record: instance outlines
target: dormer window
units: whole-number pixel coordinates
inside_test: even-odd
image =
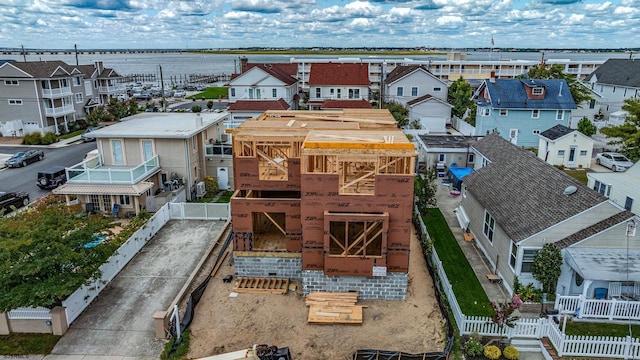
[[[534,87],[532,90],[532,94],[535,95],[543,95],[544,93],[544,88],[542,87]]]

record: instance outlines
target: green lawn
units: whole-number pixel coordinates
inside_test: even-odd
[[[203,97],[210,100],[225,99],[228,97],[228,88],[224,87],[209,87],[203,92],[201,92],[188,97],[188,99],[202,99]]]
[[[230,201],[231,196],[233,195],[233,191],[229,191],[227,190],[222,193],[216,201],[216,203],[229,203]]]
[[[587,174],[590,170],[578,170],[564,169],[563,171],[574,178],[586,185],[588,181]]]
[[[566,326],[566,335],[593,336],[601,336],[624,337],[629,336],[629,328],[628,324],[620,324],[584,322],[568,322]],[[640,337],[640,325],[632,325],[632,334],[634,338]]]
[[[438,255],[443,264],[444,269],[451,284],[459,305],[464,314],[470,316],[491,316],[493,313],[489,300],[469,263],[439,209],[431,208],[423,215],[423,219]]]
[[[62,135],[59,136],[59,139],[68,139],[75,136],[80,135],[86,131],[85,129],[80,129],[82,130],[77,130],[77,131]]]
[[[0,354],[5,355],[43,354],[50,354],[55,345],[62,336],[58,336],[49,334],[12,334],[8,335],[0,336]]]

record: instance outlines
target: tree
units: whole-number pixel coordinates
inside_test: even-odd
[[[200,113],[202,111],[202,107],[199,105],[194,105],[191,107],[191,111],[194,113]]]
[[[433,169],[426,169],[423,173],[416,176],[414,184],[414,193],[416,197],[416,203],[420,212],[424,213],[427,207],[436,205],[437,179],[437,172]]]
[[[109,122],[115,120],[114,115],[107,111],[105,106],[102,105],[97,107],[87,115],[87,122],[91,125],[96,125],[101,122]]]
[[[577,107],[580,107],[583,102],[593,100],[590,89],[577,80],[578,79],[574,76],[563,72],[564,67],[560,64],[554,64],[550,66],[543,64],[534,66],[529,70],[527,78],[532,79],[564,79],[567,83],[575,103]]]
[[[609,137],[616,138],[610,142],[610,144],[618,144],[622,146],[620,152],[624,154],[633,161],[637,161],[640,160],[640,99],[636,98],[631,99],[625,99],[625,103],[622,107],[622,109],[629,112],[624,124],[619,126],[609,126],[601,129],[600,132]]]
[[[591,136],[595,134],[597,131],[597,127],[585,116],[578,122],[577,126],[577,130],[583,134],[587,136]]]
[[[396,121],[399,129],[408,125],[409,125],[408,110],[402,105],[394,102],[385,103],[385,108],[387,108],[390,112]]]
[[[209,111],[210,113],[213,107],[214,103],[212,100],[208,100],[210,101],[207,101],[206,105]]]
[[[19,213],[13,217],[0,219],[0,312],[6,312],[15,308],[25,306],[53,308],[83,284],[89,284],[101,274],[99,268],[119,246],[115,241],[106,240],[97,246],[87,247],[87,244],[96,240],[95,234],[99,234],[109,240],[111,220],[102,216],[77,216],[82,212],[79,206],[68,206],[51,195],[34,203],[30,209]]]
[[[555,244],[547,243],[536,253],[532,267],[532,276],[542,283],[542,290],[547,293],[554,293],[557,281],[561,273],[561,266],[563,262],[562,255],[559,248],[556,247]]]
[[[452,111],[453,115],[461,119],[463,118],[468,109],[471,109],[475,107],[474,103],[472,99],[472,93],[470,84],[465,80],[461,77],[450,85],[448,90],[447,101],[453,106]]]

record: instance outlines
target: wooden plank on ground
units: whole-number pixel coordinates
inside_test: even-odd
[[[362,306],[355,305],[351,306],[332,306],[328,307],[324,306],[311,305],[309,309],[308,320],[308,324],[338,324],[361,325],[363,320],[362,315]]]
[[[233,291],[240,293],[261,293],[280,294],[284,294],[288,292],[289,283],[289,279],[263,278],[238,278]]]

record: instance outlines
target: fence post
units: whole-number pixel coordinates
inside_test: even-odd
[[[11,333],[9,325],[7,313],[2,312],[1,314],[0,312],[0,335],[8,335]]]
[[[50,312],[51,316],[52,330],[53,335],[62,335],[66,332],[68,328],[66,312],[66,308],[61,306],[55,306]]]
[[[609,314],[608,314],[610,322],[613,319],[615,313],[615,310],[617,306],[617,301],[615,297],[612,297],[611,303],[611,307],[609,309]]]
[[[633,340],[631,336],[626,336],[626,340],[623,353],[624,359],[628,359],[631,358],[632,340]]]

